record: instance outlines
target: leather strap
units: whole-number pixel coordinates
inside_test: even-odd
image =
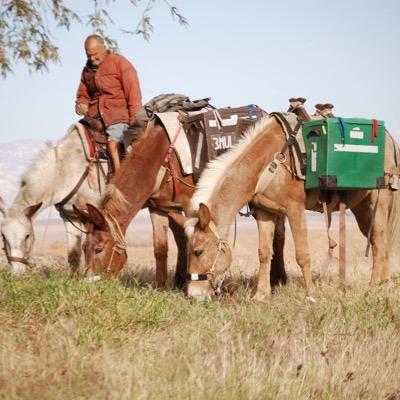
[[[373,119],[372,122],[371,138],[370,138],[372,143],[374,142],[378,135],[378,121],[375,119]]]
[[[187,274],[186,276],[186,280],[191,281],[204,281],[208,280],[208,274]]]
[[[171,143],[169,148],[164,162],[168,163],[172,178],[174,190],[174,198],[180,194],[180,190],[178,181],[177,177],[178,175],[175,167],[171,160],[172,154],[175,149],[175,144],[183,128],[182,121],[182,116],[179,114],[177,118],[179,122],[179,126]]]
[[[29,263],[27,259],[25,258],[12,256],[8,256],[6,253],[6,255],[8,262],[18,262],[27,265],[29,265]]]
[[[73,196],[77,193],[79,189],[88,175],[90,170],[90,167],[92,163],[92,161],[91,161],[86,168],[84,172],[79,180],[70,193],[62,200],[58,203],[54,205],[57,209],[62,208],[65,204],[69,202]]]
[[[294,131],[291,126],[283,114],[278,112],[274,112],[268,115],[274,116],[280,124],[284,130],[288,133],[289,137],[286,142],[281,151],[282,154],[288,149],[294,148],[296,152],[299,161],[302,174],[304,175],[306,167],[305,156],[301,151],[300,147],[297,140],[296,136],[299,130],[302,125],[301,120],[296,126]]]

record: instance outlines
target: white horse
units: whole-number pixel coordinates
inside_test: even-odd
[[[67,237],[68,261],[74,273],[79,269],[82,251],[81,247],[84,228],[75,215],[72,209],[72,205],[85,208],[87,203],[100,205],[102,194],[105,190],[105,174],[107,174],[107,165],[102,163],[104,174],[99,171],[94,163],[89,161],[84,149],[86,145],[80,136],[76,125],[72,125],[65,135],[55,147],[49,142],[32,163],[22,178],[19,190],[12,204],[8,208],[0,197],[0,210],[4,217],[0,227],[5,251],[11,271],[18,274],[24,272],[29,264],[29,259],[34,241],[34,234],[32,220],[37,213],[53,205],[64,203],[58,209],[65,226]]]

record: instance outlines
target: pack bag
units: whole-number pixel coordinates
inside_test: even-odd
[[[252,125],[267,114],[267,113],[257,106],[252,104],[252,105],[235,108],[229,108],[214,109],[193,115],[185,116],[182,121],[189,143],[192,155],[194,179],[197,180],[208,162],[227,151],[237,143],[243,133]]]
[[[185,111],[196,111],[211,105],[209,103],[210,98],[206,98],[192,101],[189,97],[185,95],[172,93],[162,94],[155,97],[145,104],[144,107],[150,119],[155,112],[160,113],[166,112]]]
[[[305,122],[302,130],[307,153],[306,189],[319,188],[326,190],[349,189],[377,189],[385,187],[384,170],[385,142],[385,131],[384,122],[372,119],[352,118],[329,118]]]

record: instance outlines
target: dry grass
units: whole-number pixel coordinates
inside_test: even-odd
[[[349,284],[339,288],[334,268],[320,277],[316,268],[315,276],[318,292],[318,303],[313,306],[307,305],[300,275],[292,260],[292,245],[288,242],[289,285],[276,290],[270,304],[256,305],[250,300],[255,280],[256,257],[250,245],[255,240],[250,236],[242,239],[232,274],[226,287],[230,290],[211,303],[200,304],[189,302],[179,291],[157,291],[150,284],[154,276],[151,248],[140,245],[131,250],[143,264],[133,263],[120,280],[104,281],[91,285],[69,277],[62,258],[47,255],[37,259],[40,266],[25,276],[16,279],[3,270],[0,274],[0,398],[11,399],[165,399],[400,399],[400,278],[393,277],[391,289],[378,288],[367,292],[368,268],[362,254],[364,241],[353,242]],[[319,254],[313,254],[316,265],[324,257],[319,240]],[[321,232],[311,232],[311,238],[317,240]]]

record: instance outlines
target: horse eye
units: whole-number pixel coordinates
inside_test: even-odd
[[[103,250],[103,248],[101,247],[96,247],[95,249],[95,253],[98,254],[102,252]]]
[[[203,252],[203,250],[195,250],[194,253],[196,257],[202,256],[201,255]]]
[[[28,233],[25,238],[25,240],[28,240],[30,236]]]

